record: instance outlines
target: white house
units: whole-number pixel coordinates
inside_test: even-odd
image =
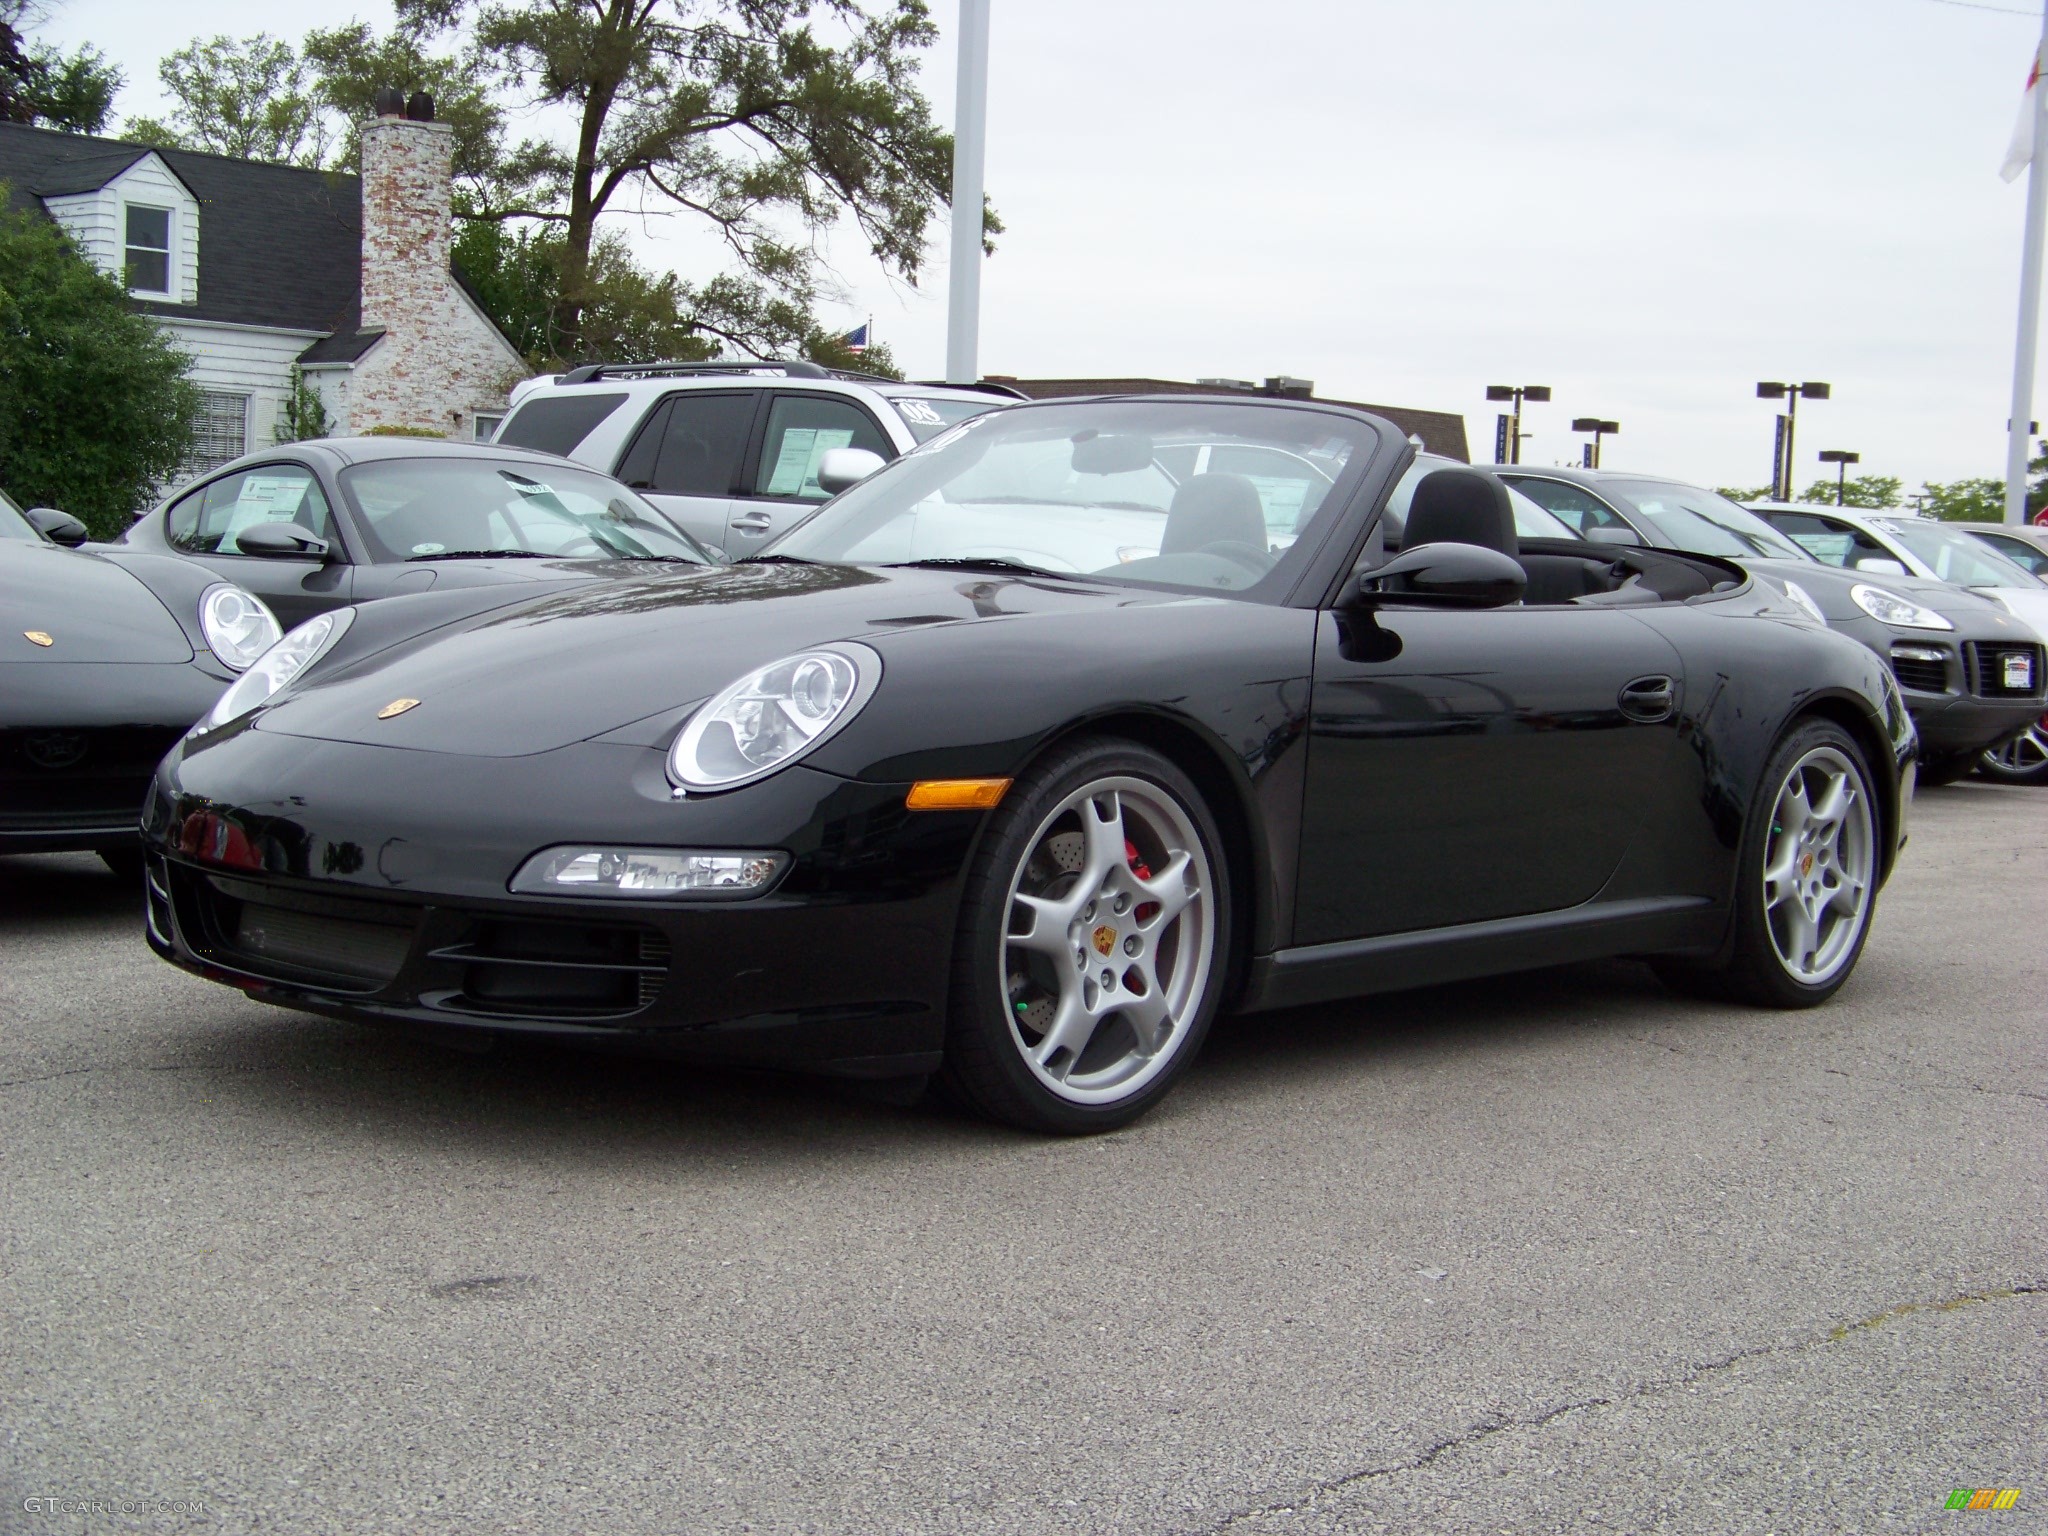
[[[203,412],[185,474],[198,473],[277,439],[295,363],[320,395],[337,435],[384,425],[431,429],[452,437],[488,437],[502,415],[509,386],[529,371],[516,350],[485,313],[450,262],[452,131],[446,125],[394,113],[363,125],[361,178],[0,123],[0,175],[11,207],[40,209],[63,226],[90,260],[124,280],[138,308],[158,318],[193,360],[190,376],[202,391]]]

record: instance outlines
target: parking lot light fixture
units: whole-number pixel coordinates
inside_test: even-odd
[[[1548,403],[1552,396],[1551,386],[1511,386],[1487,385],[1485,397],[1490,402],[1513,402],[1512,414],[1500,416],[1496,439],[1496,463],[1520,464],[1520,444],[1525,436],[1520,426],[1523,403]]]
[[[1845,505],[1846,470],[1849,465],[1860,463],[1860,453],[1842,450],[1822,450],[1817,457],[1821,463],[1832,463],[1838,466],[1837,507]]]
[[[1757,398],[1786,400],[1786,410],[1778,415],[1774,447],[1774,461],[1771,482],[1771,499],[1788,502],[1793,496],[1794,442],[1796,427],[1796,409],[1799,399],[1824,400],[1831,398],[1831,384],[1813,381],[1794,383],[1763,380],[1756,385]]]
[[[1592,441],[1584,446],[1582,468],[1595,469],[1601,468],[1601,444],[1604,436],[1618,434],[1620,425],[1616,421],[1590,417],[1580,417],[1573,420],[1570,428],[1575,432],[1583,432],[1592,434]]]

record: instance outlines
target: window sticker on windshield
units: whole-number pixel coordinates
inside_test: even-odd
[[[819,492],[817,481],[818,466],[823,454],[833,449],[850,446],[854,433],[853,429],[809,429],[795,428],[785,432],[770,480],[763,494],[793,496]]]
[[[912,398],[896,400],[895,404],[900,415],[908,422],[919,425],[934,426],[944,426],[944,419],[930,404],[922,400]]]
[[[247,528],[260,524],[292,521],[304,502],[310,481],[302,475],[252,475],[243,479],[221,540],[225,544],[232,542]]]

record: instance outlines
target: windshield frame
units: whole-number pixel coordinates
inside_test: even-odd
[[[353,524],[352,535],[372,564],[410,563],[459,554],[463,551],[446,545],[440,552],[403,554],[385,543],[357,493],[355,482],[362,474],[416,471],[431,476],[453,467],[540,480],[558,478],[577,491],[594,496],[598,486],[607,490],[607,500],[623,501],[637,516],[650,521],[709,568],[726,563],[646,497],[601,471],[563,458],[485,453],[468,454],[400,455],[360,460],[343,466],[333,477]],[[544,558],[583,561],[681,563],[683,555],[638,555],[609,551],[568,555],[543,554]],[[507,558],[520,558],[542,552],[514,548],[491,553]],[[561,513],[578,522],[583,520],[565,506]]]
[[[975,415],[905,454],[865,481],[824,504],[753,557],[826,564],[870,564],[884,569],[916,561],[847,561],[803,552],[821,525],[870,488],[882,489],[956,447],[967,434],[997,425],[998,434],[1051,413],[1208,412],[1216,415],[1215,444],[1287,449],[1287,442],[1305,436],[1300,420],[1311,415],[1328,424],[1328,437],[1348,436],[1348,456],[1320,502],[1263,576],[1241,587],[1209,587],[1147,579],[1115,568],[1048,572],[1051,579],[1141,590],[1179,597],[1241,600],[1272,606],[1318,606],[1332,578],[1326,570],[1334,540],[1348,547],[1363,534],[1358,513],[1361,505],[1376,505],[1408,457],[1406,440],[1393,424],[1366,412],[1314,402],[1180,393],[1066,398],[1018,403]],[[1270,440],[1233,432],[1228,412],[1282,411],[1297,424],[1291,432],[1275,430]],[[1114,424],[1085,419],[1071,423],[1090,433],[1118,431]],[[1045,579],[1020,569],[1018,580]]]

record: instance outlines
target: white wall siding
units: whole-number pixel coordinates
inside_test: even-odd
[[[290,388],[290,369],[295,358],[317,338],[317,333],[248,329],[158,317],[177,345],[194,359],[187,375],[202,390],[246,394],[250,399],[247,451],[272,444]]]
[[[103,271],[117,274],[120,264],[116,229],[117,203],[103,188],[96,191],[64,197],[45,198],[43,203],[52,216],[68,233],[84,255]]]

